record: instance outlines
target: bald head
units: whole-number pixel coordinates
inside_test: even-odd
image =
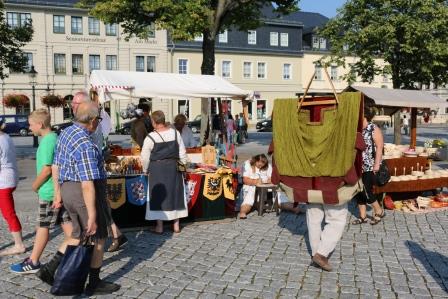
[[[83,102],[79,104],[76,111],[75,112],[75,121],[76,121],[82,124],[88,124],[92,121],[99,116],[99,111],[98,106],[94,103],[89,101],[87,102]]]
[[[78,91],[74,96],[71,103],[73,113],[76,114],[78,107],[81,103],[88,102],[90,102],[90,99],[88,94],[84,91]]]

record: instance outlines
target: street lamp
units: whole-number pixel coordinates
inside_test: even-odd
[[[35,65],[32,65],[30,71],[28,72],[31,88],[32,86],[32,111],[35,111],[36,109],[35,96],[35,89],[37,82],[36,78],[38,73],[35,69],[34,66]],[[38,147],[38,137],[34,135],[33,136],[33,147]]]

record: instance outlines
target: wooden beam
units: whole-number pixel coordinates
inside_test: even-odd
[[[410,127],[411,125],[410,138],[410,148],[415,149],[416,145],[417,127],[417,108],[411,108],[411,120]]]

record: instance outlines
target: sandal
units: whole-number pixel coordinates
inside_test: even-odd
[[[380,221],[381,223],[382,218],[386,217],[385,216],[385,213],[384,208],[381,214],[376,214],[375,212],[370,222],[371,225],[375,225],[379,223]]]
[[[352,225],[358,225],[363,224],[368,222],[367,219],[367,217],[361,218],[363,217],[360,217],[351,222]]]

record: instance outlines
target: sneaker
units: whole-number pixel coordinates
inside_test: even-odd
[[[84,293],[86,296],[99,295],[104,295],[111,294],[114,292],[118,291],[121,287],[120,285],[102,280],[99,280],[97,284],[94,286],[89,283],[86,287]]]
[[[14,263],[11,267],[10,265],[10,270],[15,273],[22,274],[32,274],[38,272],[41,267],[40,263],[39,263],[36,265],[35,266],[30,258],[26,258],[23,262],[15,264]]]
[[[117,238],[114,238],[113,241],[107,250],[109,252],[113,252],[118,251],[121,247],[122,246],[128,242],[128,240],[125,235],[121,235]]]

